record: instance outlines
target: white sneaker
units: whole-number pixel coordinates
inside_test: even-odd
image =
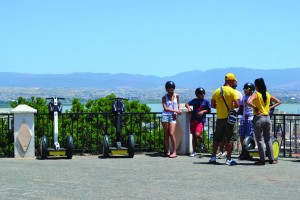
[[[216,163],[216,157],[211,157],[209,161],[209,163],[214,164],[212,163]]]
[[[223,153],[224,152],[220,152],[215,156],[219,159],[223,158],[221,157]]]
[[[227,151],[224,151],[220,157],[221,158],[226,158],[227,154]]]
[[[237,164],[235,160],[231,159],[230,160],[228,159],[227,158],[225,163],[230,166],[236,165]]]
[[[194,157],[198,154],[197,153],[193,151],[194,152],[190,152],[192,153],[188,156],[192,157]]]

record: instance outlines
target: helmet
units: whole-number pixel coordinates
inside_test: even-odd
[[[205,96],[205,92],[204,88],[200,87],[196,89],[195,92],[196,97],[198,94],[204,94]]]
[[[249,89],[253,92],[255,89],[254,84],[250,83],[247,83],[245,84],[243,89],[249,90]]]
[[[176,89],[175,88],[175,83],[172,81],[167,81],[165,84],[165,89],[172,88]]]

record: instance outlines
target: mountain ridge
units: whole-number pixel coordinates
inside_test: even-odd
[[[49,88],[73,88],[80,87],[106,89],[106,88],[113,89],[125,88],[134,89],[144,89],[163,88],[166,81],[171,80],[176,83],[177,88],[188,89],[193,89],[200,86],[211,90],[223,85],[225,75],[230,72],[235,74],[240,88],[247,82],[253,82],[257,78],[263,77],[267,85],[268,89],[278,89],[299,90],[300,82],[299,76],[300,72],[300,68],[278,69],[254,69],[239,67],[231,67],[229,68],[218,68],[206,70],[205,71],[197,70],[182,72],[171,76],[159,77],[152,75],[129,74],[123,73],[112,74],[106,73],[78,72],[67,74],[32,74],[8,72],[0,72],[0,86],[5,87],[21,87],[28,88],[32,87]]]

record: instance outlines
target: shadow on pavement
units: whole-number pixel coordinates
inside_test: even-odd
[[[106,157],[106,158],[101,155],[99,155],[98,158],[101,159],[118,159],[131,158],[127,155],[115,155]]]
[[[159,153],[156,152],[152,153],[147,153],[144,155],[151,157],[164,157],[168,158],[169,157],[165,154],[163,153]]]
[[[195,162],[192,164],[196,164],[211,165],[226,165],[225,162],[223,163],[224,162],[220,163],[222,162],[217,162],[213,164],[206,162]],[[244,166],[257,166],[253,163],[255,162],[251,163],[238,163],[236,164],[241,166],[243,165]]]

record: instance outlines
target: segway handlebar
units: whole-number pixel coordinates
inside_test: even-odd
[[[48,97],[45,99],[53,99],[54,101],[55,98],[59,100],[65,100],[65,98],[59,97]]]
[[[119,97],[115,97],[117,98],[111,98],[108,100],[130,100],[125,98]]]

